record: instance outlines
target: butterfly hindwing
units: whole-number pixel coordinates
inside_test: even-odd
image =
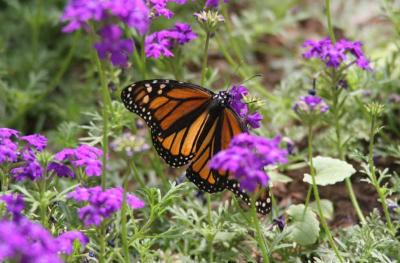
[[[232,138],[236,135],[244,131],[244,127],[239,117],[230,109],[225,107],[216,109],[216,111],[211,111],[209,120],[201,136],[197,146],[198,150],[189,167],[186,174],[189,180],[193,182],[200,190],[212,193],[224,190],[228,176],[228,172],[213,170],[209,168],[209,160],[213,157],[215,153],[227,148]]]

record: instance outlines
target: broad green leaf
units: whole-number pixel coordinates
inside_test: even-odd
[[[328,220],[332,220],[333,218],[334,213],[334,209],[333,205],[331,201],[327,199],[321,199],[321,206],[323,213],[324,217]],[[310,203],[310,207],[318,214],[318,211],[317,204],[314,200],[314,202]]]
[[[272,183],[280,182],[281,183],[288,183],[293,181],[293,179],[289,177],[274,170],[269,170],[271,171],[267,171],[268,174],[270,178]]]
[[[340,182],[349,177],[356,172],[352,165],[344,161],[337,159],[326,157],[319,156],[314,158],[313,159],[313,163],[315,168],[316,174],[316,184],[322,186],[334,184]],[[311,184],[312,180],[311,175],[305,173],[303,181]]]
[[[320,229],[319,222],[315,213],[310,208],[304,213],[305,206],[302,204],[297,205],[292,205],[288,208],[287,213],[291,219],[290,223],[288,225],[288,238],[292,241],[304,246],[314,244],[318,238]]]

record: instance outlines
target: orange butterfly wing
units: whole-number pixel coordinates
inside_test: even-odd
[[[151,129],[153,143],[160,156],[170,165],[174,167],[179,167],[185,165],[193,158],[196,151],[197,141],[206,122],[208,117],[206,110],[211,102],[213,92],[196,85],[170,80],[147,80],[135,83],[125,88],[122,92],[121,97],[123,102],[128,109],[143,118]]]

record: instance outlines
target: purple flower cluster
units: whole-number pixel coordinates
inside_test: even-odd
[[[89,21],[106,21],[105,25],[100,31],[101,42],[94,44],[98,54],[101,59],[110,59],[113,65],[123,67],[127,66],[128,57],[134,50],[134,45],[132,39],[122,39],[123,31],[118,25],[108,23],[111,21],[120,20],[128,26],[137,30],[139,34],[144,35],[148,32],[151,21],[151,17],[163,16],[169,19],[173,17],[173,12],[167,7],[168,3],[173,2],[179,4],[186,4],[187,0],[70,0],[64,11],[62,21],[69,23],[63,29],[64,32],[71,32],[83,28],[88,28]],[[189,25],[181,23],[177,23],[174,29],[157,32],[152,34],[146,38],[146,56],[157,58],[161,56],[169,57],[174,55],[170,50],[176,42],[182,45],[192,40],[198,36],[192,32]]]
[[[130,39],[122,39],[123,32],[121,28],[116,25],[112,24],[106,26],[101,29],[100,35],[102,40],[94,45],[101,60],[102,59],[106,59],[108,54],[110,56],[110,60],[114,66],[126,67],[128,59],[129,54],[133,52],[134,47],[133,46],[133,41]]]
[[[107,189],[103,191],[101,187],[97,186],[97,187],[88,188],[80,187],[77,188],[72,192],[68,195],[69,198],[79,202],[87,202],[88,204],[83,207],[78,209],[78,213],[79,217],[83,222],[85,226],[95,225],[99,225],[103,220],[109,217],[120,209],[122,205],[123,197],[123,189],[119,187]],[[136,209],[144,207],[144,202],[135,196],[131,194],[127,194],[127,203],[131,208]]]
[[[230,102],[230,107],[235,110],[236,113],[247,122],[245,123],[251,126],[253,129],[261,127],[260,126],[261,121],[264,117],[258,112],[249,113],[249,109],[248,106],[243,100],[246,95],[248,95],[248,90],[245,86],[239,85],[241,86],[233,86],[229,93],[231,97]]]
[[[172,49],[176,44],[183,45],[197,38],[197,34],[193,32],[191,27],[187,24],[183,23],[176,23],[174,28],[167,30],[163,30],[153,33],[146,37],[145,44],[145,51],[146,57],[153,58],[157,59],[161,57],[173,57]]]
[[[279,147],[281,140],[280,136],[270,139],[253,135],[242,133],[233,138],[228,148],[217,153],[211,160],[209,165],[212,169],[225,171],[229,171],[240,183],[241,187],[251,192],[255,190],[258,185],[265,186],[268,184],[269,178],[268,174],[264,171],[264,167],[280,163],[286,163],[288,154],[287,150],[281,149]]]
[[[355,61],[358,67],[364,70],[372,70],[369,62],[362,50],[362,43],[359,41],[355,41],[353,42],[345,39],[341,39],[341,40],[333,44],[330,39],[327,38],[319,41],[310,40],[304,41],[303,47],[308,48],[308,50],[303,53],[304,58],[309,59],[314,58],[318,58],[325,63],[327,67],[338,68],[347,58],[348,53],[352,54],[355,58]]]
[[[220,3],[220,0],[207,0],[205,4],[206,7],[218,7]],[[229,0],[224,0],[224,4],[225,3],[229,2]]]
[[[313,95],[310,95],[306,96],[301,96],[298,101],[297,101],[293,107],[294,111],[299,114],[304,114],[314,113],[318,114],[320,113],[324,113],[329,110],[329,107],[322,98]]]
[[[91,21],[98,21],[106,19],[113,16],[118,18],[129,26],[137,30],[140,34],[144,35],[147,31],[150,24],[150,20],[149,16],[150,12],[144,0],[70,0],[65,9],[62,17],[62,21],[69,23],[63,28],[63,32],[72,32],[82,28],[88,27],[88,23]]]
[[[88,237],[81,232],[79,231],[74,230],[72,231],[65,232],[58,236],[55,241],[56,241],[58,248],[57,250],[62,253],[69,255],[73,252],[73,245],[75,240],[79,241],[81,245],[85,246],[89,241]]]
[[[7,211],[13,216],[13,220],[15,221],[19,221],[20,218],[24,209],[24,204],[25,206],[24,200],[22,195],[16,194],[14,195],[10,194],[6,195],[7,194],[0,196],[0,200],[4,202],[6,205]]]
[[[171,19],[174,15],[174,14],[167,6],[169,2],[174,2],[178,4],[182,5],[187,3],[187,0],[148,0],[148,5],[151,6],[152,14],[153,12],[154,16],[163,16],[169,19]]]
[[[0,261],[11,260],[28,263],[41,262],[64,262],[59,258],[59,253],[71,254],[73,249],[73,244],[74,240],[79,240],[82,245],[86,245],[89,240],[85,235],[78,231],[67,232],[55,238],[44,228],[39,224],[33,222],[22,216],[21,212],[23,211],[24,207],[23,197],[20,195],[2,195],[0,199],[6,203],[8,212],[13,215],[12,220],[0,219]]]
[[[0,164],[7,162],[13,162],[17,161],[18,157],[17,151],[18,147],[18,145],[14,142],[13,142],[12,138],[18,138],[19,134],[19,132],[15,130],[6,128],[0,128]]]
[[[101,158],[103,154],[102,150],[92,146],[86,145],[81,145],[74,149],[68,148],[64,149],[56,154],[54,158],[55,161],[49,164],[48,171],[53,171],[60,177],[75,177],[74,173],[68,165],[69,164],[77,168],[84,168],[85,173],[90,177],[93,176],[100,176],[102,171],[102,165]]]
[[[41,177],[43,172],[42,168],[36,158],[36,154],[44,150],[47,145],[47,138],[41,135],[36,134],[25,136],[20,136],[19,132],[15,130],[7,128],[0,128],[0,164],[8,162],[13,162],[22,161],[22,165],[11,170],[11,174],[18,180],[30,179],[35,180]]]

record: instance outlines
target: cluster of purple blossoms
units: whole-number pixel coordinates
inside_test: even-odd
[[[141,0],[70,0],[65,8],[61,20],[68,23],[63,29],[63,32],[69,33],[82,28],[88,28],[88,23],[92,21],[99,21],[107,19],[111,17],[116,17],[125,23],[130,27],[136,29],[140,34],[144,35],[148,30],[150,23],[150,11],[145,1]]]
[[[101,59],[106,59],[108,55],[110,60],[113,65],[123,67],[127,67],[128,56],[132,53],[134,48],[132,39],[122,39],[123,31],[119,26],[112,24],[109,25],[105,26],[100,30],[101,41],[93,45],[97,51],[98,55]]]
[[[258,112],[249,113],[249,109],[247,104],[243,101],[244,97],[248,95],[248,90],[245,86],[239,85],[241,86],[233,86],[229,93],[231,97],[230,104],[229,102],[230,107],[232,107],[239,116],[245,120],[246,124],[250,125],[253,129],[258,128],[260,127],[260,123],[263,118],[263,116]]]
[[[32,180],[36,180],[42,177],[44,170],[37,159],[37,154],[45,149],[47,145],[47,138],[41,135],[35,134],[21,137],[18,131],[6,128],[0,128],[0,164],[8,162],[12,163],[21,162],[21,165],[11,170],[11,173],[15,179],[19,181],[27,179]],[[74,149],[67,148],[56,154],[52,162],[51,161],[46,169],[50,172],[54,172],[57,176],[74,178],[75,175],[69,164],[77,168],[83,168],[85,172],[88,176],[100,176],[102,171],[102,161],[101,163],[102,150],[88,145],[82,145]]]
[[[176,44],[183,45],[197,38],[197,34],[193,32],[191,26],[187,24],[183,23],[176,23],[172,29],[158,31],[153,33],[146,37],[145,44],[145,51],[146,57],[153,58],[157,59],[161,57],[172,57],[173,55],[172,49]]]
[[[167,7],[168,3],[173,2],[179,4],[186,4],[187,0],[70,0],[64,11],[61,21],[68,23],[63,29],[63,32],[69,33],[82,28],[89,28],[88,24],[91,22],[106,21],[115,21],[111,18],[116,18],[121,21],[129,27],[135,29],[140,35],[144,35],[148,32],[151,22],[151,17],[163,16],[169,19],[173,17],[173,12]],[[133,40],[129,39],[123,39],[123,30],[115,24],[111,24],[107,23],[100,31],[101,42],[94,44],[98,54],[101,59],[109,59],[114,66],[127,67],[128,56],[133,52],[134,48]],[[146,56],[157,58],[162,55],[167,57],[173,55],[170,50],[175,42],[183,44],[188,42],[197,37],[188,25],[181,23],[177,23],[174,29],[157,32],[146,38]]]
[[[86,175],[90,177],[95,176],[100,176],[102,172],[102,165],[101,158],[103,154],[102,150],[92,146],[86,145],[81,145],[78,147],[73,149],[69,148],[64,149],[56,154],[53,162],[49,164],[48,170],[56,173],[60,177],[75,177],[75,175],[71,168],[67,165],[71,164],[77,168],[83,168]]]
[[[212,169],[225,171],[229,171],[239,182],[242,188],[251,192],[255,190],[258,184],[264,187],[268,184],[269,178],[268,174],[264,170],[264,168],[269,165],[274,165],[280,163],[286,163],[288,154],[287,150],[279,148],[282,137],[278,136],[272,139],[267,139],[263,137],[242,133],[233,138],[228,148],[217,153],[211,160],[209,164]]]
[[[87,202],[88,204],[83,207],[78,209],[78,216],[83,222],[85,226],[95,225],[99,225],[103,220],[109,217],[114,213],[121,209],[123,198],[123,189],[119,187],[107,189],[103,191],[101,187],[97,186],[97,187],[88,188],[80,187],[76,188],[73,192],[69,193],[68,197],[76,201],[81,202]],[[127,203],[131,208],[136,209],[144,207],[144,202],[135,196],[131,194],[127,194]]]
[[[207,0],[205,4],[206,7],[218,7],[221,1],[219,0]],[[229,2],[229,0],[224,0],[224,4],[225,3]]]
[[[7,128],[0,128],[0,164],[8,162],[14,163],[19,161],[22,162],[21,166],[12,169],[11,174],[18,180],[30,179],[35,180],[41,177],[43,172],[41,166],[36,158],[36,154],[44,150],[47,145],[47,138],[41,135],[36,134],[25,136],[20,136],[19,132],[15,130]]]
[[[18,138],[19,134],[19,132],[15,130],[6,128],[0,128],[0,164],[7,162],[16,162],[18,158],[18,156],[17,152],[18,146],[12,139],[13,138]]]
[[[359,41],[354,41],[354,42],[344,39],[342,39],[337,42],[333,44],[330,39],[327,38],[319,41],[310,40],[304,41],[303,47],[310,49],[303,53],[304,58],[309,59],[314,58],[318,58],[325,63],[327,67],[338,68],[347,58],[348,53],[352,54],[355,58],[355,61],[358,67],[364,70],[371,70],[371,67],[369,61],[364,54],[362,50],[362,43]]]
[[[0,200],[4,202],[6,205],[7,210],[12,216],[14,221],[19,221],[21,215],[25,205],[24,200],[22,195],[16,194],[14,195],[10,194],[8,195],[4,195],[0,196]]]
[[[296,113],[301,114],[317,114],[324,113],[329,110],[329,107],[322,98],[319,97],[314,95],[308,95],[306,96],[301,96],[298,101],[297,101],[293,107],[293,109]]]
[[[0,199],[6,203],[8,212],[13,215],[12,221],[4,218],[0,220],[0,261],[11,260],[28,263],[39,262],[63,262],[59,256],[60,253],[71,254],[73,250],[73,243],[76,239],[83,245],[87,244],[89,240],[85,235],[78,231],[74,231],[66,232],[55,238],[44,228],[39,224],[33,222],[24,217],[21,213],[24,208],[24,202],[22,196],[18,195],[2,195]]]

